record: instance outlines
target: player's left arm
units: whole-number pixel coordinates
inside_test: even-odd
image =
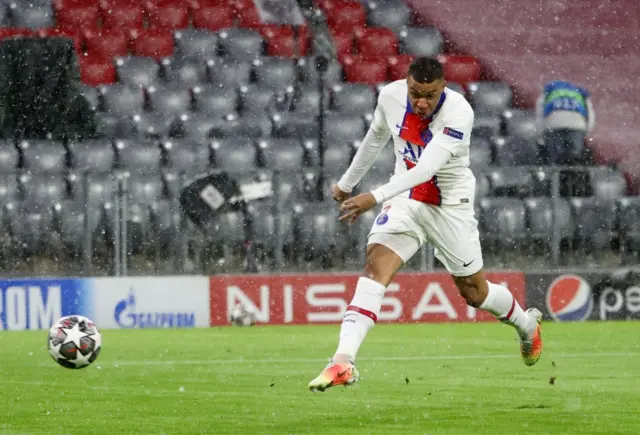
[[[469,146],[474,117],[472,109],[469,107],[457,112],[444,122],[444,128],[435,132],[432,139],[423,151],[415,167],[396,177],[386,184],[376,189],[371,192],[378,204],[427,181],[433,178],[442,167],[453,157],[458,155],[464,148]]]

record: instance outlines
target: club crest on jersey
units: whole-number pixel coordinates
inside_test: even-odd
[[[376,224],[379,225],[384,225],[388,220],[388,215],[389,214],[383,213],[381,214],[380,214],[376,221]]]
[[[464,136],[465,135],[461,132],[457,130],[447,127],[446,126],[443,130],[443,134],[453,137],[457,139],[462,140]]]

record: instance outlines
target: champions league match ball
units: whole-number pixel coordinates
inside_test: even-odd
[[[238,303],[231,312],[229,316],[231,324],[235,326],[253,326],[256,322],[256,317],[254,313],[242,304]]]
[[[96,360],[100,353],[102,345],[102,339],[101,335],[93,321],[83,316],[77,315],[61,317],[49,330],[47,344],[49,353],[56,362],[63,367],[71,369],[80,369],[88,366]]]

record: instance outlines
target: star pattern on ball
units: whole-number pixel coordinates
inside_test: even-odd
[[[66,338],[64,340],[62,344],[65,344],[71,342],[75,344],[77,348],[81,348],[81,339],[90,334],[80,331],[79,327],[80,327],[79,323],[75,323],[71,328],[61,328],[64,333],[66,334]]]

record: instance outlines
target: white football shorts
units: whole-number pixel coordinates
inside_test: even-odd
[[[445,266],[449,273],[455,276],[469,276],[481,270],[483,266],[483,261],[477,222],[472,204],[433,206],[404,197],[397,196],[383,203],[382,211],[376,218],[369,234],[368,244],[378,243],[386,246],[402,258],[405,263],[426,243],[433,245],[436,258]]]

